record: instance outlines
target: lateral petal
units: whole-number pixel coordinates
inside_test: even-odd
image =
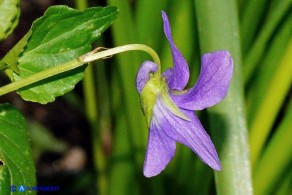
[[[202,65],[199,77],[194,87],[191,88],[185,93],[177,95],[175,94],[171,94],[172,99],[177,103],[179,107],[184,109],[191,110],[201,110],[208,107],[212,106],[220,102],[226,95],[228,91],[233,72],[233,62],[231,57],[228,51],[221,50],[215,52],[204,54],[201,59]]]
[[[143,62],[138,71],[136,78],[136,87],[139,93],[141,93],[144,87],[150,78],[150,73],[155,73],[157,71],[158,67],[158,65],[151,61],[146,61],[144,62]]]
[[[154,113],[150,126],[147,149],[145,158],[144,163],[144,168],[143,172],[146,177],[152,177],[157,175],[162,171],[164,170],[167,165],[173,157],[175,153],[176,145],[175,146],[175,141],[173,140],[167,135],[165,133],[161,128],[162,128],[159,123],[155,117]]]
[[[176,90],[183,90],[187,83],[188,83],[189,77],[189,69],[188,65],[186,61],[179,50],[175,45],[172,38],[170,25],[169,22],[168,18],[165,12],[163,11],[162,10],[162,15],[164,27],[164,31],[165,35],[169,42],[172,54],[173,62],[173,68],[169,68],[164,74],[168,83],[168,85],[171,89]]]

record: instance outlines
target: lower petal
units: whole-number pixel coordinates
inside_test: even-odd
[[[144,164],[144,174],[146,177],[150,177],[158,175],[161,171],[163,171],[169,162],[172,158],[174,156],[176,147],[175,142],[176,141],[172,140],[169,136],[167,136],[158,124],[157,120],[154,115],[151,122],[147,148]]]
[[[159,123],[163,124],[163,129],[165,133],[174,140],[179,142],[189,147],[192,151],[196,153],[201,160],[215,170],[221,170],[221,165],[215,148],[209,136],[204,129],[199,120],[195,115],[193,111],[180,110],[192,121],[187,121],[176,116],[169,111],[165,106],[162,101],[158,99],[157,104],[154,109],[154,113],[160,113],[156,115]]]

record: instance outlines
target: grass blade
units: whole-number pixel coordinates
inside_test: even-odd
[[[253,176],[255,193],[259,195],[272,194],[273,190],[277,188],[280,182],[284,173],[291,172],[292,152],[292,143],[291,141],[292,133],[291,129],[292,125],[292,103],[290,100],[290,105],[287,109],[287,113],[280,124],[264,152],[262,157],[256,166],[255,171]]]

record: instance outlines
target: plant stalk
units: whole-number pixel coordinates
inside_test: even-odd
[[[98,52],[99,48],[92,51],[83,55],[78,58],[61,65],[56,66],[27,77],[11,83],[4,86],[0,88],[0,96],[8,93],[22,88],[37,82],[68,71],[75,69],[82,66],[87,63],[100,59],[103,59],[119,53],[122,53],[128,51],[144,51],[148,53],[153,59],[153,60],[159,67],[158,71],[159,75],[161,71],[160,64],[160,60],[158,56],[155,51],[151,48],[145,45],[139,44],[130,44],[126,45],[117,47]]]

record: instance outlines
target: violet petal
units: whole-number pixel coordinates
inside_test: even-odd
[[[188,83],[189,77],[189,70],[188,65],[186,61],[179,50],[175,45],[172,39],[170,25],[166,13],[162,11],[162,15],[164,27],[164,31],[165,35],[167,38],[171,48],[173,61],[173,65],[174,67],[167,70],[168,72],[164,74],[168,83],[168,85],[171,89],[176,90],[183,90],[187,83]]]
[[[151,72],[154,73],[157,71],[158,67],[158,65],[151,61],[145,61],[140,67],[138,73],[136,77],[136,87],[139,93],[141,93],[141,92],[148,81],[150,79],[149,76]]]
[[[199,77],[194,87],[190,88],[186,93],[178,95],[171,94],[172,98],[180,108],[183,108],[189,110],[201,110],[208,107],[212,106],[218,103],[226,96],[232,76],[233,70],[233,62],[228,51],[222,51],[224,50],[210,53],[204,54],[201,59],[202,65]]]
[[[175,153],[176,148],[175,141],[171,139],[171,138],[167,136],[158,124],[155,117],[153,117],[153,118],[150,125],[150,129],[146,154],[144,162],[144,174],[146,177],[150,177],[158,175],[162,170],[164,170],[167,165],[174,155]]]
[[[154,114],[161,125],[165,133],[174,140],[179,142],[185,145],[198,155],[199,158],[208,165],[215,170],[221,170],[221,165],[215,148],[209,136],[205,131],[199,120],[196,116],[193,111],[181,110],[191,121],[187,121],[180,118],[171,113],[165,106],[163,102],[160,97],[157,99],[157,103],[154,109]]]

